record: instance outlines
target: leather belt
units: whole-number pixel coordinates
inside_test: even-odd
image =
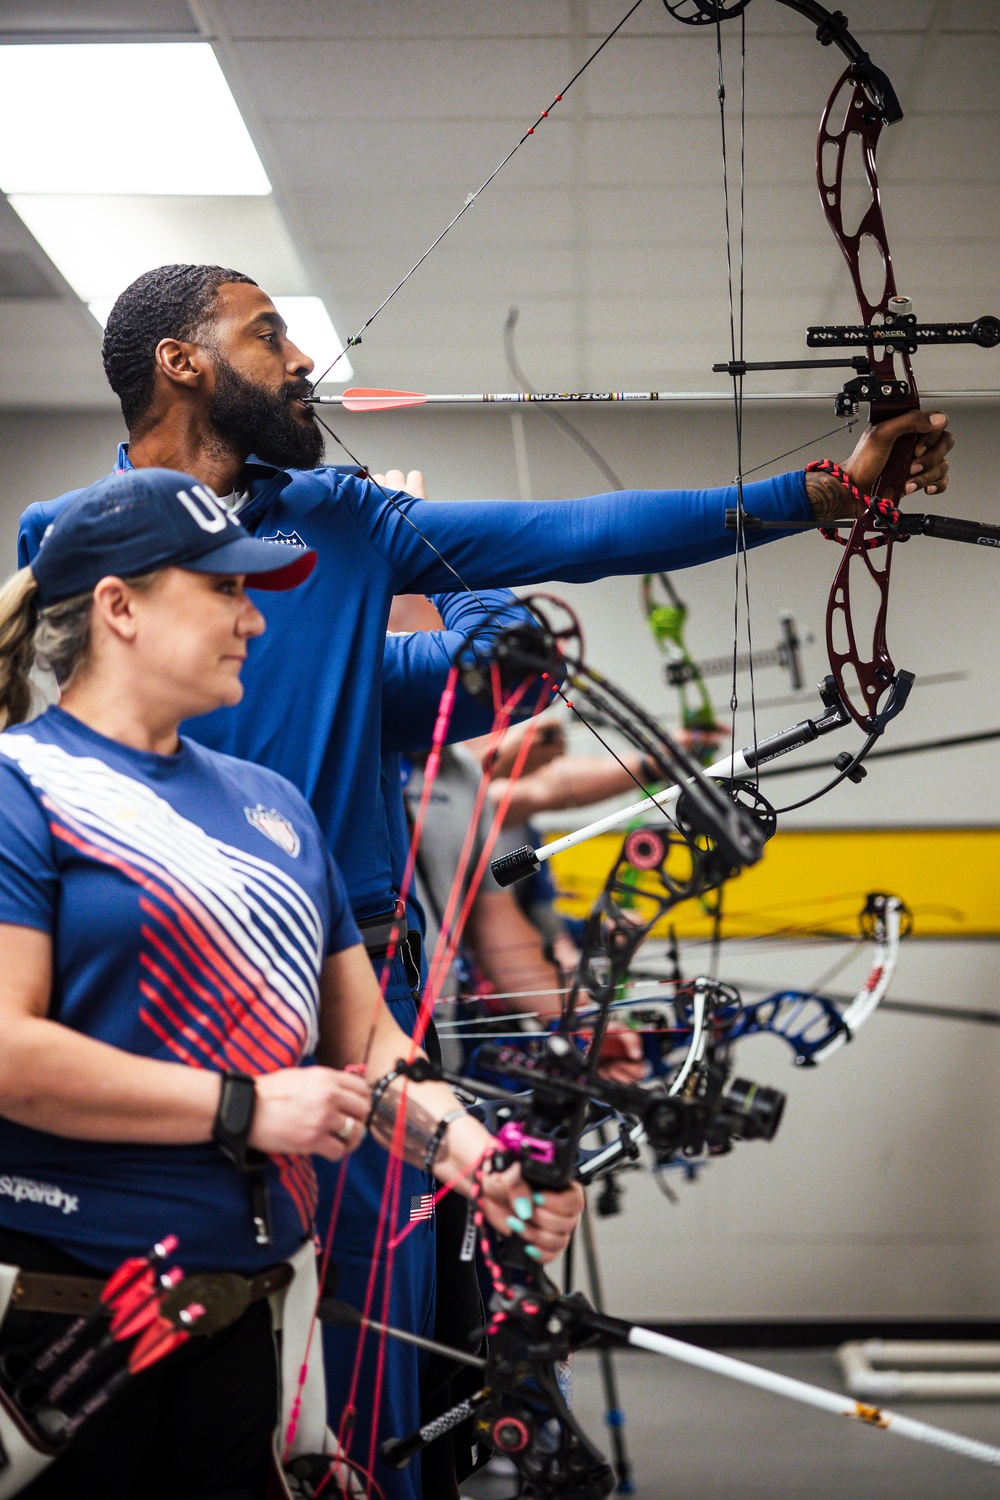
[[[169,1317],[194,1301],[201,1303],[205,1310],[193,1331],[200,1335],[213,1333],[236,1321],[249,1306],[287,1287],[294,1274],[290,1263],[281,1262],[251,1277],[232,1272],[200,1273],[185,1278],[164,1297],[161,1310]],[[19,1270],[9,1304],[11,1310],[82,1316],[101,1309],[100,1295],[106,1279],[60,1275]]]
[[[397,946],[401,946],[407,938],[408,930],[405,909],[398,902],[396,907],[389,912],[366,918],[356,920],[369,957],[374,958],[383,958],[386,954],[394,929],[397,934]]]

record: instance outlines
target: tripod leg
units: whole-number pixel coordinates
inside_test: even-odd
[[[635,1491],[631,1478],[631,1468],[624,1437],[625,1416],[620,1406],[617,1379],[611,1349],[604,1348],[598,1350],[605,1401],[605,1421],[610,1430],[615,1469],[618,1476],[617,1494],[630,1494]],[[585,1207],[580,1220],[584,1253],[593,1306],[599,1314],[604,1314],[604,1302],[589,1202]]]

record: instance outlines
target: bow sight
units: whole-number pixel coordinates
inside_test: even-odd
[[[526,1055],[508,1046],[483,1046],[478,1060],[483,1071],[531,1086],[530,1100],[521,1120],[500,1130],[500,1139],[505,1149],[497,1163],[500,1168],[518,1160],[526,1180],[541,1189],[559,1190],[575,1176],[578,1139],[609,1110],[640,1123],[659,1163],[677,1156],[719,1155],[729,1153],[735,1140],[773,1139],[780,1124],[786,1097],[780,1091],[738,1078],[726,1089],[728,1069],[724,1063],[712,1061],[697,1074],[692,1095],[672,1095],[660,1081],[650,1084],[623,1084],[601,1079],[587,1079],[585,1058],[568,1039],[556,1033],[539,1053]]]
[[[726,1155],[736,1140],[773,1140],[781,1122],[786,1096],[779,1091],[742,1078],[733,1080],[727,1089],[728,1065],[715,1059],[697,1073],[691,1095],[672,1095],[661,1081],[644,1084],[625,1084],[590,1076],[586,1057],[569,1038],[555,1032],[535,1052],[502,1045],[483,1045],[476,1060],[482,1073],[525,1086],[528,1092],[517,1097],[517,1115],[496,1131],[500,1146],[492,1163],[499,1172],[519,1162],[525,1180],[538,1190],[561,1191],[577,1176],[580,1137],[613,1114],[639,1124],[661,1163],[677,1156]],[[420,1057],[410,1064],[399,1063],[398,1070],[414,1082],[443,1081],[468,1091],[470,1081]],[[478,1079],[473,1087],[485,1097],[512,1104],[511,1092]]]
[[[910,356],[922,345],[973,344],[988,350],[1000,344],[1000,318],[986,314],[971,323],[943,322],[918,323],[909,297],[892,296],[882,323],[865,325],[819,325],[807,327],[806,346],[822,349],[881,346],[882,356],[873,364],[873,354],[831,360],[801,359],[773,361],[752,361],[733,359],[712,365],[713,372],[741,378],[749,373],[794,370],[849,368],[857,372],[834,397],[835,414],[841,417],[856,416],[862,404],[899,403],[902,411],[913,394],[912,382],[896,376],[889,368],[895,355]]]

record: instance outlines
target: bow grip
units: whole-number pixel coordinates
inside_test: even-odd
[[[893,446],[888,459],[871,492],[874,497],[887,499],[896,505],[903,499],[906,485],[910,478],[910,470],[919,434],[910,433],[900,437]],[[901,415],[907,410],[917,409],[912,406],[893,403],[880,412],[873,404],[869,411],[872,426]]]

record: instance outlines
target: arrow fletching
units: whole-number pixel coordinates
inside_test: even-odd
[[[170,1234],[153,1246],[148,1256],[128,1258],[110,1276],[102,1289],[100,1300],[106,1306],[116,1306],[119,1297],[143,1278],[151,1266],[160,1261],[167,1259],[176,1249],[179,1242],[176,1236]]]
[[[205,1309],[203,1305],[195,1302],[190,1304],[177,1315],[182,1326],[178,1327],[167,1318],[159,1317],[146,1330],[133,1347],[128,1360],[128,1370],[133,1375],[157,1362],[187,1341],[196,1322],[204,1315]]]
[[[118,1301],[111,1321],[110,1332],[115,1340],[125,1340],[138,1334],[157,1318],[162,1296],[185,1277],[180,1267],[174,1267],[161,1278],[158,1287],[153,1284],[151,1271],[148,1283],[140,1282]]]
[[[130,1289],[145,1280],[150,1281],[150,1258],[131,1258],[125,1261],[111,1274],[102,1290],[100,1300],[106,1306],[115,1306],[120,1298],[126,1295]]]
[[[428,397],[424,394],[404,391],[364,388],[353,388],[344,392],[342,398],[343,409],[353,412],[366,412],[415,406],[426,403]]]

